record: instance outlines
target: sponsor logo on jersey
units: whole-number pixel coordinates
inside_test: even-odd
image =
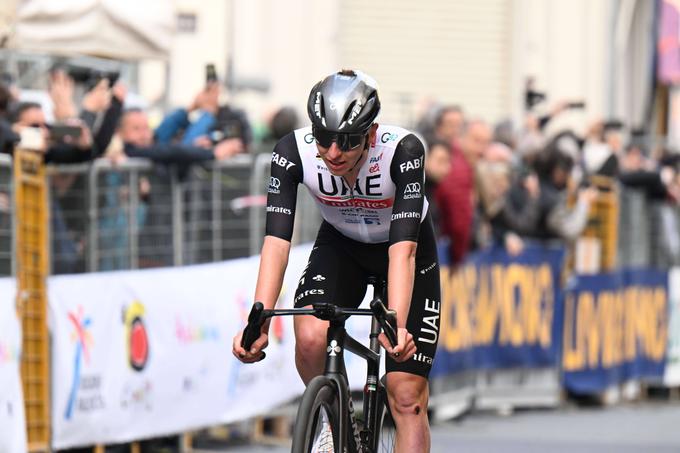
[[[403,211],[398,213],[392,214],[391,219],[392,221],[396,220],[413,218],[420,219],[421,215],[421,213],[417,212],[403,212]]]
[[[420,270],[420,274],[425,274],[431,270],[434,269],[437,263],[435,262],[434,262],[426,268]]]
[[[344,219],[344,223],[351,224],[358,224],[363,223],[367,225],[381,225],[380,219],[378,218],[369,218],[362,217],[358,218],[348,218]]]
[[[379,163],[375,163],[375,164],[369,167],[369,173],[374,173],[379,171],[380,170]]]
[[[417,341],[423,342],[431,344],[436,344],[438,339],[440,304],[434,300],[426,298],[424,307],[425,311],[431,313],[431,315],[427,315],[422,318],[422,323]]]
[[[325,195],[330,196],[340,195],[345,196],[354,195],[372,197],[377,197],[382,196],[380,180],[380,175],[371,175],[364,178],[358,178],[352,191],[342,178],[328,174],[317,173],[318,179],[318,184],[319,192]]]
[[[273,154],[272,152],[272,163],[274,163],[279,166],[288,170],[293,166],[297,165],[284,157],[279,155],[279,154],[274,152]]]
[[[323,275],[319,274],[315,275],[317,276],[312,277],[312,280],[317,281],[317,282],[326,280],[326,279]]]
[[[314,142],[315,141],[314,137],[312,133],[307,133],[304,137],[303,139],[306,144],[310,144]],[[317,156],[318,158],[318,153]]]
[[[433,358],[424,354],[420,353],[413,355],[413,360],[428,364],[428,365],[432,365],[433,362]]]
[[[325,197],[317,196],[318,201],[323,204],[334,207],[351,207],[375,209],[383,209],[391,207],[393,204],[393,199],[370,199],[362,198],[340,197]]]
[[[421,168],[423,163],[423,157],[419,157],[419,158],[408,161],[399,165],[400,171],[402,173],[413,170]]]
[[[278,178],[274,177],[270,177],[269,185],[268,189],[268,193],[279,194],[280,192],[280,181]]]
[[[310,295],[324,295],[324,289],[309,289],[302,292],[295,297],[295,303],[296,303],[300,300]]]
[[[378,156],[374,156],[369,159],[369,164],[375,163],[380,161],[382,159],[383,155],[382,151]]]
[[[399,136],[399,135],[395,133],[386,132],[381,135],[381,142],[383,143],[387,143],[387,142],[396,140]]]
[[[266,211],[269,213],[278,213],[288,215],[292,215],[292,210],[288,208],[281,207],[275,206],[267,206]]]
[[[421,188],[421,184],[417,182],[409,183],[405,187],[403,199],[417,199],[422,197],[421,192],[420,194]]]

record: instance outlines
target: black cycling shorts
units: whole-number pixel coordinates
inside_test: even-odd
[[[367,290],[367,279],[370,275],[387,280],[389,242],[373,244],[359,242],[346,237],[340,233],[328,223],[324,221],[320,228],[307,265],[301,277],[295,296],[295,306],[299,307],[316,303],[331,303],[339,306],[355,308],[361,304]],[[435,355],[439,334],[441,299],[438,261],[433,230],[429,214],[420,226],[416,256],[416,270],[413,292],[407,322],[407,330],[413,335],[417,350],[416,354],[409,362],[397,363],[390,356],[386,357],[386,372],[400,371],[428,377]]]

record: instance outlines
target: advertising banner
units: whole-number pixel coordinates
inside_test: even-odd
[[[497,369],[517,367],[540,367],[556,365],[558,358],[560,337],[554,335],[555,317],[561,310],[559,294],[559,276],[564,255],[563,249],[538,246],[528,246],[523,253],[515,257],[509,256],[502,247],[473,254],[455,273],[444,267],[441,272],[442,295],[441,324],[437,355],[432,370],[432,376],[455,373],[469,369]]]
[[[563,326],[563,350],[562,363],[565,388],[573,392],[586,394],[603,391],[608,387],[631,379],[648,378],[660,383],[663,377],[668,337],[668,276],[666,272],[644,269],[589,276],[579,276],[566,288],[564,299]]]
[[[668,299],[669,303],[669,313],[668,342],[666,364],[664,379],[664,384],[669,387],[675,387],[680,386],[680,268],[677,267],[670,270],[669,275],[669,295]]]
[[[0,453],[23,453],[27,451],[27,445],[23,394],[20,375],[21,339],[21,329],[15,308],[15,279],[3,278],[0,281]]]
[[[117,443],[175,433],[243,419],[268,412],[301,394],[304,388],[294,365],[294,334],[292,317],[277,317],[272,322],[266,359],[256,364],[243,365],[231,353],[233,336],[244,326],[251,306],[259,264],[259,256],[220,263],[167,269],[52,277],[49,282],[50,303],[53,314],[53,447],[57,449],[105,443]],[[292,250],[278,308],[291,308],[297,283],[306,264],[311,246],[302,246]],[[365,379],[365,365],[348,353],[348,372],[358,387]],[[359,340],[368,340],[369,318],[358,318],[347,323]]]

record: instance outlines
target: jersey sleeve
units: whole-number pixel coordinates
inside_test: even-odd
[[[298,186],[303,180],[303,174],[302,165],[297,146],[294,133],[290,133],[281,139],[276,145],[272,153],[270,177],[268,191],[266,212],[266,234],[290,241],[292,237],[294,222]]]
[[[390,168],[390,173],[396,188],[390,226],[389,241],[390,245],[402,241],[412,241],[417,242],[421,221],[424,199],[423,189],[424,179],[424,157],[425,153],[423,144],[415,135],[409,134],[402,139],[396,147]]]

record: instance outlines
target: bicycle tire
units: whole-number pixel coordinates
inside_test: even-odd
[[[324,376],[317,376],[310,382],[305,391],[298,409],[293,435],[292,452],[299,453],[342,453],[337,449],[338,443],[339,424],[338,407],[338,392],[335,384],[328,378]],[[330,436],[327,434],[330,427]]]
[[[377,405],[378,412],[377,413],[378,429],[376,433],[373,444],[373,453],[393,453],[395,448],[396,436],[396,429],[389,405],[386,388],[384,385],[380,385],[378,390]],[[384,384],[385,378],[380,381]]]

